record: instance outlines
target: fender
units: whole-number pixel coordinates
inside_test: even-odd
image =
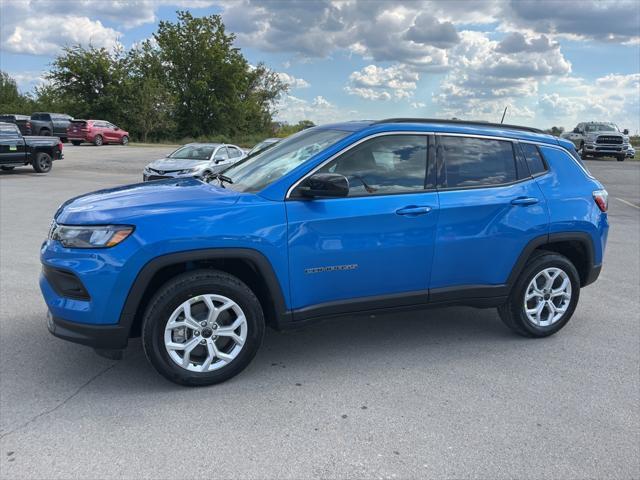
[[[524,248],[514,266],[508,278],[507,283],[509,291],[515,283],[520,274],[524,268],[529,257],[534,250],[547,244],[566,241],[576,241],[583,245],[587,254],[587,276],[583,281],[582,287],[594,282],[597,277],[599,272],[600,266],[595,266],[595,257],[593,240],[588,233],[574,231],[576,232],[558,232],[537,237],[531,240]],[[597,273],[591,273],[597,270]]]
[[[211,249],[202,249],[178,252],[160,256],[151,260],[141,269],[131,287],[120,316],[119,325],[129,333],[134,322],[141,301],[146,289],[154,275],[160,270],[165,267],[181,263],[206,260],[227,259],[236,259],[245,260],[252,264],[263,278],[267,286],[276,311],[276,326],[282,323],[286,323],[290,315],[287,310],[281,286],[269,261],[263,254],[253,249],[239,248],[213,248]]]

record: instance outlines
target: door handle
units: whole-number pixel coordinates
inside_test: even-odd
[[[510,204],[515,205],[526,206],[536,204],[539,202],[539,199],[534,197],[519,197],[517,198],[512,200]]]
[[[420,206],[410,205],[396,210],[396,214],[400,215],[409,216],[416,216],[426,214],[430,212],[432,208],[428,206]]]

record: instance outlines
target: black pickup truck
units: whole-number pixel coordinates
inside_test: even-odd
[[[20,166],[31,165],[36,172],[41,173],[46,173],[50,171],[52,167],[52,162],[63,158],[62,150],[63,146],[59,138],[48,136],[31,136],[23,137],[16,125],[12,123],[0,122],[0,169],[5,170],[10,170]]]
[[[73,117],[66,114],[54,113],[36,112],[31,115],[30,121],[33,134],[43,136],[58,136],[63,142],[67,142],[67,130]]]
[[[0,122],[13,123],[17,125],[22,135],[27,136],[32,135],[32,131],[31,120],[30,116],[26,115],[16,114],[0,114]]]

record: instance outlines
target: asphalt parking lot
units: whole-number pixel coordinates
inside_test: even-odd
[[[208,388],[188,389],[168,383],[148,365],[138,341],[131,341],[124,360],[117,362],[98,357],[90,349],[53,338],[45,328],[45,306],[37,285],[40,267],[38,253],[53,213],[64,200],[84,192],[139,181],[144,164],[171,151],[172,147],[65,146],[66,159],[55,163],[50,175],[37,175],[29,167],[0,175],[0,478],[33,478],[529,478],[639,478],[640,469],[640,162],[588,161],[588,166],[610,192],[610,233],[604,268],[599,281],[583,290],[576,313],[567,327],[554,337],[530,341],[509,333],[494,311],[465,308],[436,309],[423,312],[333,320],[287,334],[268,331],[263,347],[247,370],[227,383]]]

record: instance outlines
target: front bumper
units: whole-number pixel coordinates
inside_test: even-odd
[[[55,316],[48,310],[47,317],[47,329],[56,337],[69,341],[91,347],[98,350],[123,350],[128,345],[129,330],[119,325],[100,325],[80,324],[75,322],[71,322]]]
[[[597,154],[606,155],[617,155],[622,153],[626,154],[628,144],[605,144],[587,143],[583,146],[586,153],[592,154],[599,155]]]

